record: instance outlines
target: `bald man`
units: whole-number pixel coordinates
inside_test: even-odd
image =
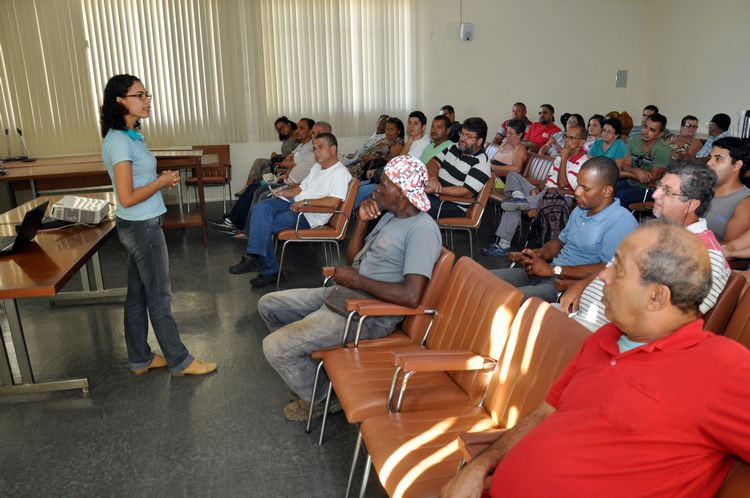
[[[626,237],[616,252],[614,264],[600,272],[605,284],[604,302],[610,322],[592,335],[548,393],[545,401],[472,461],[443,489],[443,496],[480,496],[485,477],[494,469],[488,496],[602,496],[612,494],[634,496],[713,496],[733,466],[733,455],[750,462],[750,353],[742,344],[703,330],[698,307],[710,289],[710,262],[703,241],[680,226],[658,221],[639,228]]]

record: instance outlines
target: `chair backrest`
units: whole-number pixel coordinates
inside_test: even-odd
[[[527,165],[523,174],[525,178],[542,181],[546,181],[546,180],[553,165],[554,159],[550,157],[528,152],[527,159]]]
[[[519,290],[496,276],[468,257],[461,257],[453,268],[445,290],[437,307],[437,315],[427,341],[427,349],[462,350],[497,359],[502,351],[513,319],[519,307],[522,294]],[[472,402],[479,402],[489,379],[487,372],[472,371],[474,372],[448,372],[455,382],[469,395]]]
[[[740,298],[731,317],[728,322],[724,332],[724,336],[737,341],[749,348],[750,348],[750,292],[744,292]]]
[[[223,144],[219,145],[193,145],[192,150],[202,150],[203,154],[201,161],[203,168],[203,176],[224,177],[228,177],[230,162],[230,149],[228,144]],[[193,177],[197,173],[193,171]]]
[[[732,271],[728,280],[714,307],[709,310],[704,316],[704,329],[722,335],[735,309],[746,280],[740,271]]]
[[[499,427],[511,427],[523,416],[534,410],[544,399],[549,389],[579,350],[585,339],[591,336],[591,332],[570,317],[538,298],[530,298],[524,303],[513,322],[506,346],[490,381],[485,400],[485,408]]]
[[[436,309],[440,298],[445,291],[448,280],[455,258],[454,253],[442,246],[439,257],[433,269],[432,275],[425,289],[420,303],[430,309]],[[404,322],[401,328],[410,338],[415,345],[420,343],[431,318],[422,314],[416,316],[408,317]]]
[[[339,234],[338,239],[341,240],[345,238],[349,220],[351,219],[353,207],[360,183],[358,179],[354,178],[350,180],[346,196],[339,208],[339,212],[332,215],[328,222],[327,226],[335,230],[335,233]]]
[[[476,202],[469,207],[466,213],[466,216],[470,221],[472,225],[478,227],[484,210],[487,205],[489,197],[494,188],[495,180],[495,175],[493,173],[478,194],[475,200]]]

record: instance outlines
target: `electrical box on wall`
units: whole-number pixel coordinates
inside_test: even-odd
[[[463,41],[472,41],[474,34],[474,27],[473,23],[460,23],[460,39]]]
[[[616,74],[616,88],[625,88],[627,87],[627,83],[628,71],[626,70],[618,70]]]

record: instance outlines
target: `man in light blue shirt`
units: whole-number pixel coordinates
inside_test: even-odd
[[[729,136],[729,130],[731,123],[731,118],[726,114],[720,113],[713,116],[713,117],[708,124],[709,137],[705,142],[700,150],[696,153],[696,158],[701,158],[707,160],[710,156],[712,146],[716,140]]]
[[[493,270],[495,275],[517,287],[523,292],[525,298],[536,296],[550,302],[556,302],[558,293],[555,284],[558,279],[580,279],[602,269],[613,256],[619,244],[638,224],[633,215],[614,198],[614,187],[619,175],[619,170],[613,160],[602,156],[587,160],[579,171],[577,187],[574,192],[577,204],[559,238],[548,242],[542,248],[510,253],[509,258],[521,267]]]

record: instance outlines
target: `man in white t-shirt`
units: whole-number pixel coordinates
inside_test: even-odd
[[[557,189],[560,193],[569,195],[568,199],[572,202],[572,194],[578,184],[577,180],[578,172],[583,164],[589,159],[582,147],[586,140],[587,134],[585,129],[579,126],[570,126],[565,135],[565,146],[561,154],[556,157],[544,185],[532,183],[520,174],[516,172],[509,172],[506,178],[505,192],[513,197],[502,203],[501,207],[503,211],[501,219],[496,231],[497,242],[481,250],[481,254],[488,256],[506,256],[510,251],[511,242],[516,230],[521,222],[521,210],[535,209],[546,192],[550,189]]]
[[[254,208],[250,226],[247,253],[240,262],[229,268],[230,273],[237,274],[259,271],[259,275],[250,281],[253,287],[263,287],[277,281],[278,265],[275,257],[274,234],[280,230],[297,226],[298,212],[303,206],[316,207],[337,208],[345,198],[351,177],[345,166],[338,160],[337,141],[333,134],[323,133],[312,140],[316,163],[300,185],[293,186],[275,192],[273,198],[259,202]],[[313,228],[326,224],[332,215],[327,213],[307,213],[302,215],[299,221],[299,228]]]
[[[424,150],[430,143],[430,137],[425,133],[426,121],[426,115],[420,111],[414,111],[408,115],[407,130],[408,137],[402,150],[401,155],[408,155],[420,159]]]

